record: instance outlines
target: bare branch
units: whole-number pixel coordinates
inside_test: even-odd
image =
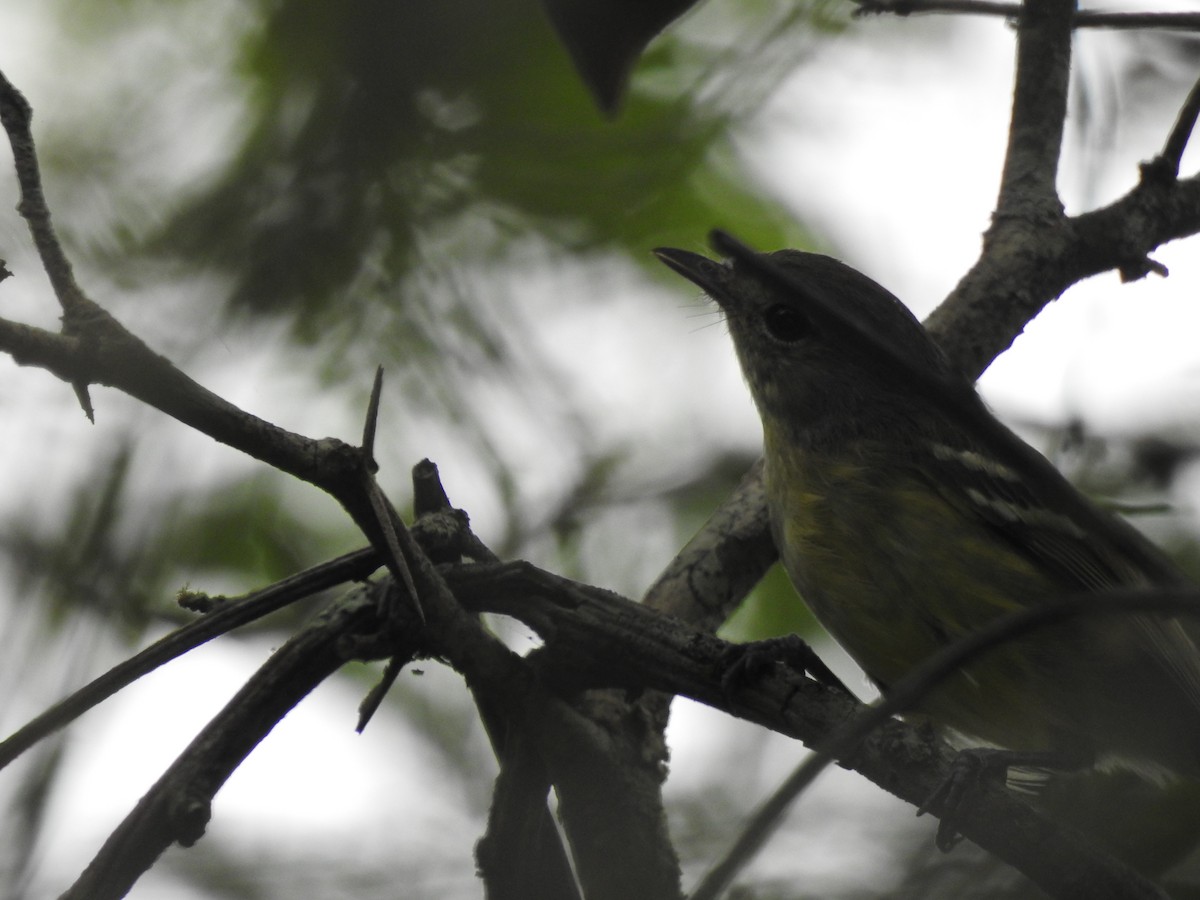
[[[40,740],[61,728],[144,675],[216,637],[261,618],[290,604],[337,585],[367,577],[381,565],[376,550],[365,548],[312,568],[237,600],[228,600],[200,619],[180,628],[124,661],[39,715],[0,743],[0,770]]]
[[[751,684],[730,692],[723,681],[731,645],[666,619],[611,592],[570,581],[522,562],[493,566],[466,566],[446,571],[446,578],[465,607],[514,615],[548,637],[547,646],[532,656],[549,684],[592,678],[683,695],[820,748],[865,709],[850,696],[778,666]],[[1046,819],[1000,785],[984,788],[978,801],[955,811],[957,827],[975,842],[1016,867],[1056,897],[1159,897],[1153,893],[1120,894],[1126,885],[1146,885],[1121,864],[1096,851],[1091,841]],[[948,776],[955,752],[915,726],[890,721],[839,760],[886,790],[918,807]]]
[[[377,634],[380,624],[375,615],[378,605],[373,590],[359,590],[343,598],[284,644],[212,720],[161,777],[114,832],[74,885],[63,896],[63,900],[115,900],[125,895],[137,879],[172,842],[190,846],[202,837],[211,814],[211,801],[220,787],[281,718],[315,687],[347,661],[348,636]]]
[[[975,15],[988,15],[1014,19],[1019,17],[1022,8],[1019,4],[996,2],[989,0],[854,0],[857,6],[854,15],[858,17],[890,14],[902,17],[925,14],[944,13]]]
[[[1192,87],[1183,104],[1161,154],[1154,160],[1143,165],[1143,177],[1158,177],[1173,181],[1178,177],[1181,160],[1189,140],[1194,131],[1200,111],[1200,79]]]
[[[1115,268],[1130,275],[1147,271],[1146,256],[1161,243],[1200,232],[1200,177],[1165,183],[1160,179],[1145,179],[1123,197],[1108,206],[1068,219],[1059,228],[1010,233],[1005,244],[986,243],[984,253],[944,302],[927,318],[925,325],[964,372],[976,378],[1042,308],[1079,280]]]
[[[1038,221],[1052,221],[1062,215],[1062,206],[1057,196],[1056,178],[1067,106],[1067,93],[1071,54],[1071,22],[1075,7],[1075,0],[1027,0],[1018,23],[1016,76],[1007,150],[1003,168],[993,231],[1009,218]]]
[[[45,369],[68,383],[76,378],[81,368],[80,361],[81,351],[79,339],[51,332],[31,326],[0,318],[0,351],[9,354],[18,365],[29,365]]]
[[[1013,20],[1020,18],[1022,8],[1021,4],[982,0],[853,0],[858,4],[857,16],[890,14],[902,17],[927,14],[957,14],[995,16]],[[1131,12],[1081,10],[1072,19],[1072,28],[1106,28],[1122,30],[1143,29],[1200,30],[1200,14],[1185,12]]]
[[[672,560],[645,595],[643,602],[649,607],[679,618],[704,631],[714,631],[742,601],[778,556],[770,534],[760,459],[747,473],[732,495],[722,504],[698,533]]]
[[[68,317],[88,301],[75,280],[72,267],[63,250],[52,225],[50,211],[44,195],[37,156],[31,130],[32,108],[26,99],[0,71],[0,120],[8,136],[13,152],[17,177],[21,195],[18,211],[27,221],[34,243],[61,307]]]
[[[555,786],[567,832],[571,835],[575,864],[587,897],[602,900],[644,895],[670,899],[680,896],[678,863],[666,829],[660,795],[661,771],[646,772],[646,766],[626,754],[626,744],[608,739],[608,728],[590,719],[548,691],[543,680],[535,677],[527,661],[516,656],[481,626],[475,615],[466,611],[445,580],[401,525],[396,533],[429,617],[423,633],[433,654],[450,662],[464,677],[476,700],[501,765],[537,765],[515,755],[520,747],[535,750],[550,782]],[[524,865],[555,857],[555,847],[536,842]],[[519,873],[507,872],[504,883],[510,886]],[[497,811],[500,822],[510,821],[502,809]],[[515,799],[506,792],[496,802]],[[422,479],[431,474],[420,466]],[[621,859],[621,866],[611,865],[614,858]]]
[[[1129,12],[1081,11],[1076,14],[1074,21],[1074,27],[1092,27],[1125,30],[1140,29],[1200,30],[1200,14],[1185,12]]]
[[[361,446],[368,469],[372,474],[378,470],[378,464],[375,460],[374,449],[378,420],[379,408],[382,390],[384,369],[379,365],[374,376],[372,389],[364,422],[364,428]]]

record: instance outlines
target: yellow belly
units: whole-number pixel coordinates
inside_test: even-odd
[[[800,594],[830,633],[880,686],[885,689],[938,649],[1013,609],[1052,600],[1059,590],[1024,558],[1002,546],[982,521],[974,522],[905,472],[852,462],[815,465],[811,459],[792,457],[788,465],[768,449],[767,486],[773,527],[784,565]],[[1069,702],[1056,678],[1056,656],[1075,653],[1061,643],[1080,639],[1062,628],[1055,633],[996,650],[957,673],[920,703],[919,711],[945,724],[992,743],[1018,749],[1063,748],[1086,742],[1062,707]]]

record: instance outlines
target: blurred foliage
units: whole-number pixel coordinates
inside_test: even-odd
[[[679,37],[666,36],[642,64],[656,91],[635,90],[621,119],[609,122],[596,111],[534,0],[413,0],[403,3],[372,0],[353,4],[264,3],[261,22],[241,37],[240,70],[250,102],[250,126],[210,188],[148,240],[148,250],[221,268],[232,280],[231,307],[243,313],[286,312],[303,340],[327,341],[332,330],[347,349],[371,338],[382,319],[371,307],[389,309],[385,331],[415,364],[437,365],[437,352],[466,338],[487,358],[502,352],[497,337],[481,325],[478,304],[489,302],[487,272],[515,243],[542,240],[556,253],[577,254],[603,249],[642,258],[655,241],[693,243],[717,222],[755,242],[776,245],[801,237],[778,206],[760,196],[729,152],[729,126],[755,112],[765,97],[762,48],[751,42],[743,59],[733,55],[720,68],[724,96],[697,103],[717,74],[703,68],[707,52]],[[794,63],[797,40],[808,28],[776,30],[772,56]],[[734,34],[744,33],[765,14],[760,6]],[[750,83],[739,83],[734,70],[740,63]],[[481,266],[485,273],[473,283],[466,277]]]
[[[77,613],[93,616],[130,637],[141,635],[147,609],[153,602],[149,590],[168,560],[163,554],[153,558],[140,540],[124,541],[117,537],[127,522],[128,497],[126,491],[132,455],[130,444],[123,442],[109,458],[101,460],[75,490],[63,520],[55,523],[56,531],[40,530],[32,524],[37,518],[28,512],[18,516],[0,544],[12,562],[15,588],[20,594],[38,597],[37,614],[48,630],[56,630]]]
[[[759,640],[795,633],[807,639],[820,631],[820,627],[807,607],[801,602],[795,589],[780,565],[776,563],[738,609],[726,622],[719,633],[722,638],[737,642]]]
[[[806,244],[812,239],[742,169],[730,132],[755,114],[777,83],[805,57],[819,35],[842,26],[825,11],[831,0],[782,9],[772,3],[713,4],[650,46],[619,120],[608,120],[598,111],[536,0],[366,0],[358,3],[258,2],[213,11],[222,31],[199,24],[207,7],[182,0],[169,8],[139,0],[104,8],[74,0],[60,0],[58,14],[82,53],[122,60],[135,47],[145,62],[114,77],[114,108],[57,134],[46,150],[50,186],[68,184],[74,197],[104,177],[113,196],[98,210],[66,204],[64,219],[74,244],[118,284],[160,290],[197,277],[225,288],[226,327],[243,328],[256,319],[288,322],[291,337],[315,349],[313,376],[338,389],[361,374],[365,360],[387,364],[390,388],[455,430],[485,466],[507,509],[509,528],[498,549],[512,554],[548,529],[569,553],[574,533],[625,489],[618,471],[625,451],[596,442],[585,410],[567,409],[553,393],[555,377],[526,331],[538,325],[517,301],[531,271],[552,271],[599,258],[629,259],[653,272],[648,248],[663,243],[695,245],[717,224],[761,245]],[[167,539],[160,546],[186,572],[239,573],[249,585],[299,566],[340,534],[297,518],[281,500],[279,480],[253,478],[154,506]],[[188,117],[189,89],[172,87],[173,66],[207,52],[213,67],[232,66],[220,79],[209,73],[192,91],[231,85],[241,112],[210,158],[186,184],[136,173],[173,166],[152,156],[167,101]],[[566,454],[577,454],[577,484],[564,486],[554,507],[531,517],[493,423],[482,423],[473,389],[482,379],[509,391],[529,421],[507,427],[538,428]],[[189,51],[147,50],[191,41]],[[208,98],[193,97],[198,122]]]
[[[338,539],[327,521],[305,521],[288,509],[279,494],[274,473],[262,473],[219,487],[209,493],[204,504],[194,512],[186,513],[176,508],[168,517],[176,524],[163,534],[160,546],[178,569],[210,573],[226,570],[240,573],[255,583],[271,583],[307,567]]]
[[[593,0],[543,0],[544,9],[573,61],[581,79],[593,94],[599,107],[608,114],[616,113],[624,96],[630,74],[647,45],[671,22],[696,4],[699,0],[612,0],[598,3]]]
[[[144,53],[145,63],[117,79],[116,109],[59,135],[47,154],[75,196],[94,191],[94,178],[141,197],[106,199],[103,211],[65,209],[72,242],[119,285],[170,294],[175,285],[200,278],[222,290],[227,329],[284,321],[327,389],[360,391],[364,367],[380,361],[388,368],[388,391],[403,394],[405,427],[420,428],[414,408],[467,445],[500,496],[508,524],[495,549],[513,555],[550,531],[569,560],[577,531],[630,487],[620,471],[628,451],[597,440],[587,410],[571,409],[530,331],[538,327],[538,308],[526,299],[531,273],[560,271],[602,259],[629,261],[663,279],[647,249],[660,244],[695,246],[718,224],[763,247],[812,244],[812,239],[744,170],[732,136],[825,34],[843,26],[826,0],[784,8],[772,3],[710,4],[650,45],[619,119],[599,113],[537,0],[366,0],[357,3],[257,2],[215,12],[223,31],[198,23],[207,6],[181,0],[167,8],[138,0],[103,9],[77,0],[60,0],[61,16],[80,45],[123,60],[131,48],[194,41],[191,51]],[[278,480],[235,484],[176,505],[179,559],[192,571],[240,572],[250,584],[302,558],[285,544],[313,527],[282,508]],[[239,119],[187,182],[135,173],[173,167],[152,157],[168,104],[194,130],[212,97],[190,96],[171,66],[205,53],[230,72],[206,75],[192,91],[223,86],[234,94]],[[564,458],[575,458],[570,478],[546,510],[526,504],[502,428],[535,431]],[[480,414],[506,391],[515,410],[504,424]],[[600,299],[582,294],[559,301],[582,306]]]

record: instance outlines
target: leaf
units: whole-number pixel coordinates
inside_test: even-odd
[[[630,75],[646,46],[671,22],[696,4],[696,0],[562,0],[543,0],[548,16],[584,82],[602,111],[611,116],[617,112],[625,94]]]

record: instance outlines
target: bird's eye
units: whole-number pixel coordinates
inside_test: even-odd
[[[800,313],[784,305],[777,304],[767,308],[763,315],[763,321],[768,334],[777,340],[787,343],[798,341],[809,333],[810,329],[807,319]]]

